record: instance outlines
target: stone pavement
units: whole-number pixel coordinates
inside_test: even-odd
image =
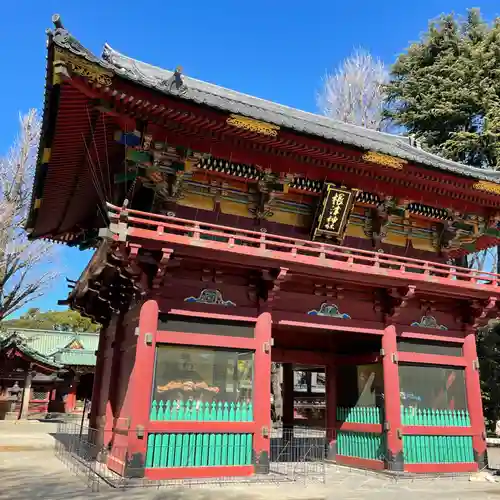
[[[354,470],[333,465],[327,465],[326,483],[313,483],[243,484],[166,488],[141,487],[124,490],[112,488],[101,482],[99,491],[94,493],[88,487],[86,476],[77,475],[56,458],[52,448],[53,438],[46,433],[54,431],[49,424],[13,424],[0,424],[0,476],[2,483],[0,490],[0,500],[66,500],[100,499],[145,500],[262,500],[271,498],[275,500],[320,500],[341,499],[394,500],[404,498],[404,500],[453,499],[481,500],[500,499],[500,483],[468,481],[470,477],[401,479],[397,482],[392,478],[374,473]]]

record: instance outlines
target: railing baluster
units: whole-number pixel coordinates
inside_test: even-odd
[[[264,234],[249,230],[222,226],[141,211],[115,206],[107,203],[109,217],[113,224],[112,231],[116,231],[119,224],[125,224],[131,229],[142,229],[151,231],[152,236],[161,239],[164,234],[173,233],[178,236],[182,236],[197,240],[204,238],[227,242],[229,248],[236,246],[256,246],[263,250],[267,249],[282,248],[293,258],[301,257],[301,250],[315,254],[318,259],[337,260],[350,267],[355,263],[368,268],[377,269],[381,267],[407,273],[414,272],[423,273],[424,279],[429,276],[436,276],[446,280],[461,281],[464,286],[480,286],[485,289],[491,288],[495,289],[500,286],[500,274],[483,272],[473,269],[457,268],[447,264],[435,263],[407,257],[384,255],[373,251],[347,248],[332,244],[296,239],[284,236]]]
[[[193,234],[193,238],[196,239],[200,239],[200,225],[199,223],[195,223],[193,229],[194,229]]]
[[[260,242],[259,247],[261,249],[266,249],[266,238],[265,234],[261,234],[260,238]]]

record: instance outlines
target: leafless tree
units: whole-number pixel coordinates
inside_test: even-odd
[[[383,117],[384,101],[384,85],[388,80],[390,74],[381,60],[372,56],[369,52],[362,50],[356,50],[353,54],[344,60],[334,73],[326,73],[321,90],[317,97],[317,102],[320,112],[331,118],[344,122],[368,128],[382,131],[386,130],[388,125]]]
[[[53,245],[44,241],[28,242],[25,226],[28,214],[41,126],[41,122],[36,110],[32,110],[20,118],[20,133],[14,144],[6,156],[0,159],[0,321],[19,309],[29,301],[42,295],[50,281],[56,276],[50,269],[50,263],[53,256]]]

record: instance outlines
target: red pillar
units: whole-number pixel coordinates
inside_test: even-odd
[[[383,361],[385,416],[385,426],[387,446],[386,467],[391,470],[401,471],[404,469],[403,450],[402,440],[400,436],[401,424],[400,394],[399,375],[397,360],[397,344],[396,329],[394,325],[390,325],[385,328],[382,340],[382,348],[384,352]]]
[[[271,420],[271,394],[270,390],[271,384],[271,344],[272,322],[271,314],[268,312],[264,312],[259,315],[256,323],[255,332],[255,336],[257,343],[257,350],[255,358],[254,375],[254,389],[255,393],[254,402],[254,419],[256,426],[256,432],[253,445],[255,457],[255,472],[269,472],[270,442]]]
[[[487,464],[486,448],[487,449],[484,419],[480,386],[480,379],[476,345],[476,337],[474,332],[470,332],[466,335],[463,347],[463,354],[466,361],[465,374],[465,378],[468,408],[471,426],[473,433],[473,441],[474,457],[480,469],[484,468]]]
[[[158,325],[158,305],[156,301],[150,299],[141,308],[139,320],[139,335],[137,339],[135,361],[130,378],[125,404],[125,411],[130,417],[125,475],[129,477],[143,477],[147,451],[148,429],[150,414],[154,371],[155,367],[156,337]]]
[[[122,348],[125,330],[123,323],[123,314],[120,314],[116,321],[116,327],[114,337],[111,348],[110,373],[110,379],[111,383],[109,389],[108,399],[106,403],[105,414],[105,421],[104,444],[106,447],[113,438],[113,431],[116,419],[120,417],[117,407],[117,397],[122,388],[122,384],[128,382],[120,376]]]
[[[327,436],[329,444],[328,455],[328,459],[335,459],[336,455],[336,427],[337,395],[337,374],[336,365],[333,359],[328,361],[327,365],[325,367],[326,397],[326,424]]]
[[[104,444],[104,432],[106,417],[106,408],[108,401],[111,379],[112,347],[115,331],[115,320],[112,320],[109,324],[102,329],[100,333],[99,344],[96,359],[96,367],[94,377],[90,418],[90,433],[89,437],[95,445],[96,450]]]

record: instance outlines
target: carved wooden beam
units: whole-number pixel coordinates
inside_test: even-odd
[[[413,285],[409,285],[404,293],[395,288],[388,290],[389,297],[391,297],[391,305],[390,312],[386,316],[386,321],[393,321],[397,317],[398,317],[402,309],[406,307],[411,299],[415,298],[415,293],[416,287]]]
[[[272,288],[269,290],[267,300],[266,302],[269,309],[271,309],[273,304],[275,300],[279,298],[279,295],[281,288],[282,283],[288,278],[289,280],[290,276],[289,269],[281,267],[278,274],[274,279],[272,283]]]
[[[498,310],[497,302],[498,302],[497,297],[490,297],[487,301],[473,300],[470,304],[472,324],[474,329],[485,325],[488,319],[489,315],[493,312]]]
[[[163,283],[165,277],[166,269],[170,261],[171,257],[173,253],[173,249],[167,248],[162,248],[162,256],[158,264],[157,270],[155,275],[152,281],[152,288],[157,289],[161,287]]]

